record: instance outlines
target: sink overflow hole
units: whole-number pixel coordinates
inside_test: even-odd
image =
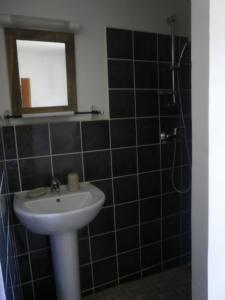
[[[60,202],[61,200],[60,199],[56,199],[56,202]]]

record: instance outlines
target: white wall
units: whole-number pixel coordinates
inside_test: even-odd
[[[208,93],[209,74],[209,0],[192,0],[192,119],[193,137],[192,141],[193,153],[192,180],[192,273],[192,286],[193,300],[207,300],[207,266],[208,244],[208,140],[208,114],[209,110],[208,106],[209,92]]]
[[[225,91],[224,87],[225,83],[225,21],[224,16],[225,6],[225,2],[220,0],[210,0],[210,50],[209,65],[210,69],[209,84],[209,237],[208,260],[208,294],[210,300],[216,299],[221,300],[225,299],[225,284],[224,280],[225,276],[225,187],[225,176],[224,172],[225,168],[225,121]]]
[[[225,141],[224,137],[225,123],[225,88],[225,21],[224,16],[225,6],[225,2],[221,0],[192,0],[192,40],[193,50],[192,54],[193,68],[192,80],[193,84],[193,168],[192,217],[192,233],[193,249],[192,253],[193,261],[193,300],[225,300],[225,295],[225,188],[225,177],[224,173],[225,167]]]
[[[169,33],[169,28],[165,20],[170,14],[174,14],[178,16],[178,34],[189,34],[190,16],[190,8],[188,0],[87,0],[66,0],[62,1],[58,0],[19,0],[0,0],[0,13],[10,14],[25,15],[58,19],[65,19],[80,23],[81,27],[80,33],[76,37],[76,60],[77,82],[78,110],[89,110],[91,105],[95,105],[96,108],[108,112],[107,74],[106,53],[106,42],[105,27],[108,26],[131,29],[165,33]],[[6,84],[7,80],[3,39],[3,33],[1,30],[0,35],[0,99],[1,103],[0,108],[0,114],[10,107],[8,88]]]

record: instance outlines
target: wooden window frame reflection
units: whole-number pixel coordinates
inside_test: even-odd
[[[13,115],[18,116],[25,114],[46,113],[61,112],[72,111],[76,112],[77,108],[76,89],[75,62],[74,35],[73,33],[39,30],[23,29],[5,28],[6,49],[7,53],[8,70],[10,91],[11,97],[12,111]],[[16,40],[22,40],[39,41],[65,43],[66,61],[67,92],[68,98],[68,105],[66,106],[37,107],[25,108],[22,107],[22,102],[20,84],[18,61],[17,49]]]

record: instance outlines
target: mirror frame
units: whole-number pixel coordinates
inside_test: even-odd
[[[76,112],[77,108],[76,89],[75,62],[74,37],[74,33],[64,32],[60,32],[41,30],[24,29],[14,28],[5,28],[5,32],[6,46],[8,67],[9,83],[11,97],[12,111],[13,115],[17,116],[21,116],[24,114],[48,113],[59,112],[64,112],[71,111]],[[67,92],[68,98],[68,106],[63,106],[39,107],[23,108],[22,104],[19,73],[18,60],[16,40],[23,40],[40,41],[65,43],[66,61]]]

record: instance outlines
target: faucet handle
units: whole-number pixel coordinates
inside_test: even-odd
[[[51,191],[54,192],[52,191],[60,192],[60,184],[61,184],[58,178],[54,176],[53,176],[51,180]]]

